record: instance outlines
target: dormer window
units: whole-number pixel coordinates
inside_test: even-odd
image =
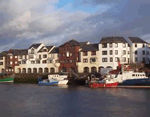
[[[31,54],[34,54],[34,49],[31,49]]]
[[[47,49],[43,49],[43,52],[47,52]]]
[[[135,44],[135,47],[137,47],[137,44]]]
[[[66,55],[68,58],[69,56],[69,52],[67,50]]]
[[[143,44],[143,49],[145,46],[145,44]]]

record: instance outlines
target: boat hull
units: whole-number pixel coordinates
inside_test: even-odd
[[[40,81],[39,80],[38,85],[43,86],[57,86],[58,85],[58,81],[52,82],[46,82]]]
[[[14,82],[14,77],[9,77],[11,78],[0,79],[0,83],[3,83]]]
[[[90,83],[89,86],[91,88],[106,88],[117,87],[118,86],[118,82],[114,82],[116,83],[107,83],[109,84],[105,83]]]
[[[58,84],[59,85],[67,85],[68,81],[69,80],[61,80],[63,81],[59,81]]]
[[[131,79],[125,80],[121,83],[118,84],[120,85],[132,85],[145,86],[150,86],[150,78],[143,78],[139,79]]]

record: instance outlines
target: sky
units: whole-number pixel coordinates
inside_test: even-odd
[[[149,14],[150,8],[150,0],[0,0],[0,51],[5,51],[11,49],[26,49],[34,43],[43,43],[46,45],[53,45],[58,46],[69,40],[74,39],[80,42],[88,41],[92,43],[98,43],[102,37],[109,36],[122,36],[125,38],[132,36],[139,37],[143,39],[148,42],[150,42],[150,12]]]

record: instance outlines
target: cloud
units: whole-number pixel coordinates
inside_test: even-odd
[[[75,3],[69,3],[65,6],[61,8],[55,8],[59,1],[57,0],[4,0],[0,0],[1,4],[0,5],[0,18],[1,22],[0,23],[0,51],[12,48],[27,48],[33,43],[43,42],[46,45],[54,45],[58,46],[63,43],[73,38],[79,41],[90,41],[95,43],[100,41],[103,36],[125,36],[123,37],[132,36],[138,36],[144,39],[149,41],[150,19],[148,12],[150,10],[149,6],[150,4],[149,0],[128,0],[124,1],[118,0],[85,0],[79,1],[75,0]],[[91,7],[96,7],[99,9],[93,13],[86,11],[82,9],[84,8],[71,11],[72,7],[84,6],[87,5]]]

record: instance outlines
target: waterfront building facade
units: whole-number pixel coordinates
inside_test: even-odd
[[[80,52],[80,61],[76,64],[78,64],[78,69],[79,73],[92,73],[90,72],[94,73],[99,71],[99,53],[98,44],[92,44],[88,43],[81,47]]]
[[[143,63],[141,62],[146,63],[148,64],[149,62],[149,57],[150,59],[149,54],[149,50],[150,50],[148,46],[148,43],[140,38],[138,37],[128,37],[129,42],[131,46],[130,49],[130,53],[131,61],[129,62],[134,63]]]
[[[128,42],[123,38],[125,37],[104,37],[100,40],[99,45],[99,64],[100,68],[110,68],[117,69],[118,63],[119,61],[121,64],[130,63],[130,46]]]
[[[73,39],[63,44],[58,47],[53,46],[55,45],[47,46],[46,46],[42,43],[33,44],[27,49],[10,49],[9,51],[5,51],[1,53],[0,54],[0,72],[19,73],[57,73],[62,71],[65,72],[70,72],[70,70],[75,72],[82,73],[91,73],[100,72],[101,67],[102,68],[108,68],[117,69],[118,63],[119,62],[122,64],[136,63],[146,62],[144,63],[149,63],[150,58],[149,56],[150,48],[148,47],[148,43],[137,37],[128,37],[128,40],[125,40],[124,37],[104,37],[99,41],[101,42],[93,44],[87,41],[88,42],[79,42]]]

